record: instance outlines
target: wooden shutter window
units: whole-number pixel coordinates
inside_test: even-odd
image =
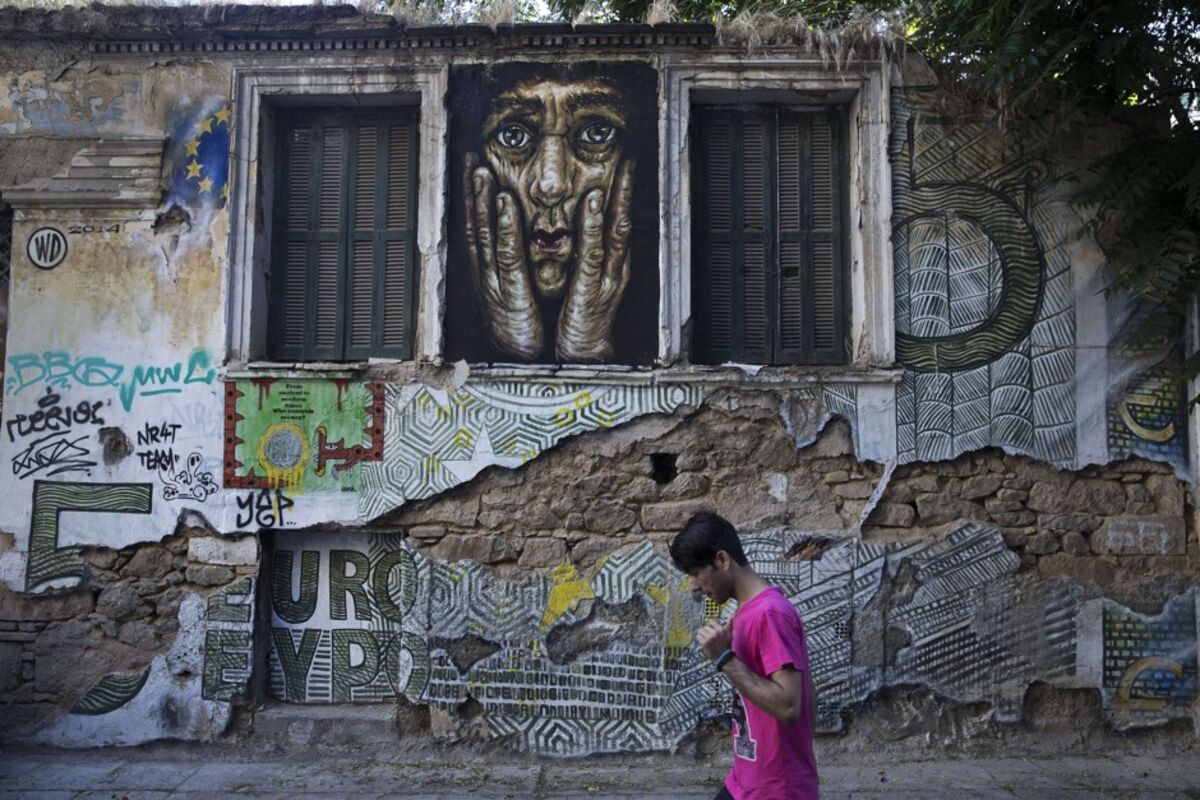
[[[833,109],[793,109],[769,107],[698,107],[695,112],[693,180],[696,214],[693,233],[693,359],[698,363],[742,362],[768,364],[829,364],[845,362],[843,207],[845,194],[841,160],[842,116]]]
[[[269,358],[339,360],[378,357],[411,358],[415,304],[415,204],[412,200],[417,184],[415,111],[332,111],[306,110],[280,114],[281,159],[271,277],[272,287]]]

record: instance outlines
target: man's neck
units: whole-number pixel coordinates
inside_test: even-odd
[[[769,584],[751,568],[747,566],[738,568],[738,573],[734,580],[733,595],[740,607],[745,604],[766,589],[771,588]]]

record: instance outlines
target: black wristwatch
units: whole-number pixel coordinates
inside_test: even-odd
[[[731,649],[727,649],[719,655],[713,662],[715,667],[716,671],[720,672],[727,663],[734,658],[734,654]]]

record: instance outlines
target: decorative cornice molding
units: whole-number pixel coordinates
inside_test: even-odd
[[[663,48],[710,47],[717,43],[715,29],[708,24],[647,25],[598,25],[576,26],[553,24],[501,26],[496,30],[480,25],[332,30],[312,32],[284,31],[263,31],[257,34],[213,32],[210,37],[200,38],[191,35],[174,38],[92,40],[88,45],[90,52],[98,54],[176,54],[442,50],[556,50],[566,48],[623,48],[658,51]]]
[[[158,137],[126,137],[118,139],[99,139],[79,150],[63,172],[53,177],[41,178],[16,186],[0,188],[0,196],[16,210],[36,208],[151,208],[158,205],[162,192],[161,174],[165,139]]]

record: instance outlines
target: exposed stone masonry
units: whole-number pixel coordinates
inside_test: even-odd
[[[0,712],[14,729],[48,711],[50,706],[70,707],[98,680],[111,672],[134,672],[146,668],[156,655],[169,649],[179,629],[179,605],[190,592],[207,596],[244,577],[257,574],[257,543],[252,537],[225,541],[198,528],[183,528],[157,543],[138,544],[118,550],[96,547],[82,551],[89,571],[81,587],[43,594],[17,594],[0,584]]]

